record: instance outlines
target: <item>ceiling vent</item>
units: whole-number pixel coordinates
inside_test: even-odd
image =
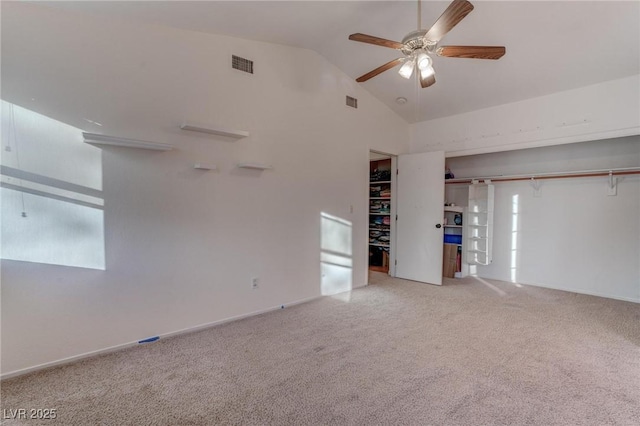
[[[252,74],[254,73],[253,68],[253,61],[234,55],[232,55],[232,68],[245,72]]]
[[[346,105],[357,109],[358,107],[358,100],[355,98],[348,96],[346,96]]]

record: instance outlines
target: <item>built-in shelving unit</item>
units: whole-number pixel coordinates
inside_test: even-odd
[[[239,139],[244,138],[250,136],[250,133],[248,131],[232,129],[216,126],[211,126],[198,124],[190,122],[184,122],[180,127],[181,129],[191,131],[222,136],[232,138]]]
[[[494,185],[486,183],[473,183],[469,188],[469,202],[466,214],[466,258],[468,263],[472,265],[489,265],[492,261],[492,246],[494,195]]]
[[[166,151],[174,149],[171,144],[139,140],[89,133],[83,132],[84,142],[89,144],[100,145],[118,146],[122,147],[131,148]]]
[[[389,265],[391,242],[392,184],[391,180],[392,176],[392,160],[389,158],[385,159],[370,161],[369,207],[369,269],[388,273],[390,265]]]

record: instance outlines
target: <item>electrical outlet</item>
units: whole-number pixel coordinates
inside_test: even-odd
[[[252,282],[251,283],[252,289],[257,289],[259,286],[259,280],[256,276],[255,278],[252,278]]]

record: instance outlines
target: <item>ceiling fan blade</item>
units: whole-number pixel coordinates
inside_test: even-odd
[[[420,83],[422,88],[426,88],[432,85],[436,82],[434,73],[433,75],[432,73],[431,75],[425,78],[420,77]]]
[[[439,56],[450,57],[485,59],[491,59],[495,60],[501,58],[506,52],[506,48],[503,46],[442,46],[437,49],[436,52]]]
[[[385,39],[360,33],[350,34],[349,38],[350,40],[372,44],[385,47],[396,49],[402,49],[403,44],[398,42]]]
[[[425,35],[425,39],[430,41],[437,42],[474,9],[473,5],[469,2],[465,0],[454,0],[428,31]]]
[[[376,76],[381,73],[390,69],[398,65],[404,61],[404,58],[398,58],[387,63],[367,73],[356,79],[357,82],[364,82]]]

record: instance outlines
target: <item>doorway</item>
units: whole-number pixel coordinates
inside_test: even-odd
[[[369,253],[369,271],[382,271],[392,276],[429,284],[441,285],[443,268],[443,234],[444,174],[445,164],[443,151],[407,154],[396,156],[380,152],[370,151],[370,159],[368,243]],[[398,177],[398,169],[402,169]]]
[[[369,205],[368,236],[369,270],[386,273],[393,276],[395,271],[395,252],[394,248],[395,232],[396,157],[389,154],[374,151],[370,151],[369,166]]]

